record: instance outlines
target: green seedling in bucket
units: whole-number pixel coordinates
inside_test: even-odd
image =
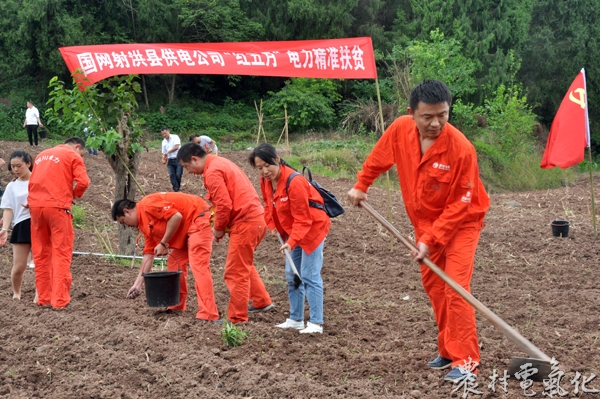
[[[226,345],[230,347],[234,347],[241,346],[248,335],[248,333],[240,328],[229,322],[225,322],[223,328],[221,332],[221,338]]]

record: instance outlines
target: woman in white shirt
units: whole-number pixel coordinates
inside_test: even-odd
[[[13,289],[13,299],[21,299],[21,286],[25,269],[27,265],[27,258],[31,248],[30,217],[30,213],[27,205],[28,187],[32,164],[30,155],[26,152],[22,150],[17,150],[12,153],[10,157],[11,170],[16,177],[16,179],[7,185],[6,189],[1,201],[0,206],[4,211],[2,227],[0,231],[0,245],[5,245],[8,237],[8,233],[12,226],[12,232],[10,236],[10,242],[13,248],[13,266],[11,274],[11,278]]]

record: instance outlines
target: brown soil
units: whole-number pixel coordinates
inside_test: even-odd
[[[282,256],[274,239],[266,238],[256,252],[256,264],[276,305],[275,311],[251,316],[244,328],[250,335],[241,347],[229,348],[220,340],[220,327],[195,323],[196,301],[192,288],[188,312],[168,315],[159,309],[147,307],[143,297],[133,300],[123,299],[138,272],[125,262],[115,264],[93,255],[73,257],[72,303],[67,310],[55,311],[33,305],[34,286],[32,269],[27,269],[22,301],[11,300],[10,275],[11,250],[8,246],[0,248],[3,279],[0,283],[0,398],[292,398],[353,397],[438,398],[457,396],[452,385],[441,381],[445,371],[432,371],[424,364],[436,356],[436,327],[429,302],[421,287],[419,268],[397,242],[390,251],[390,235],[365,212],[348,206],[346,214],[335,219],[325,247],[325,330],[323,335],[306,336],[272,327],[289,316]],[[472,291],[475,296],[547,354],[557,358],[565,374],[561,386],[572,393],[574,372],[600,374],[600,297],[596,278],[600,248],[593,236],[590,207],[589,184],[584,181],[556,190],[492,195],[492,204],[478,248]],[[102,235],[116,245],[116,226],[109,216],[114,176],[102,155],[84,157],[93,184],[79,203],[87,212],[82,228],[76,229],[75,251],[105,252],[97,236]],[[522,398],[525,393],[513,377],[505,395],[498,385],[495,394],[487,387],[495,367],[501,376],[513,356],[525,356],[486,320],[477,315],[482,356],[477,388],[485,397]],[[138,180],[148,193],[170,189],[167,173],[155,151],[144,154]],[[215,245],[211,263],[218,306],[225,313],[229,294],[222,280],[227,241]],[[412,234],[398,191],[393,193],[393,224],[408,237]],[[318,177],[319,182],[343,199],[353,181]],[[552,238],[550,224],[553,219],[571,220],[571,239]],[[373,187],[369,198],[374,207],[387,217],[387,191]],[[240,164],[256,184],[258,175],[245,164],[246,152],[222,154]],[[202,194],[198,177],[185,175],[183,191]],[[24,144],[3,142],[3,157]],[[540,398],[545,385],[536,382],[532,388]],[[600,388],[600,380],[592,380],[586,388]],[[520,209],[505,205],[510,200],[520,202]],[[5,171],[2,175],[3,187],[8,180]]]

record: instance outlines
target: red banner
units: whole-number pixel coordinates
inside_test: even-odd
[[[587,107],[587,100],[585,80],[585,73],[583,68],[571,85],[562,101],[558,111],[552,123],[546,148],[541,163],[541,168],[551,168],[558,166],[564,169],[575,165],[583,161],[585,147],[589,145],[589,129]]]
[[[118,44],[63,47],[59,49],[71,73],[81,72],[77,80],[86,78],[85,85],[92,84],[108,77],[129,74],[214,74],[321,78],[370,79],[377,78],[371,37],[341,39],[267,42],[212,43],[150,44]]]

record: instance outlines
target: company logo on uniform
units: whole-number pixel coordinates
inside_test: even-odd
[[[470,191],[466,191],[468,192],[462,197],[461,201],[465,203],[471,203],[471,193]]]
[[[60,158],[53,155],[46,155],[39,157],[35,160],[35,164],[38,165],[40,162],[45,161],[54,161],[52,162],[57,163],[61,160],[58,159]]]
[[[168,206],[164,206],[163,209],[164,210],[166,211],[170,209],[172,207]]]
[[[450,170],[450,166],[449,165],[445,165],[437,162],[434,162],[432,166],[435,169],[446,170],[446,171]]]
[[[283,197],[279,200],[282,202],[284,202],[288,201],[288,197]]]

